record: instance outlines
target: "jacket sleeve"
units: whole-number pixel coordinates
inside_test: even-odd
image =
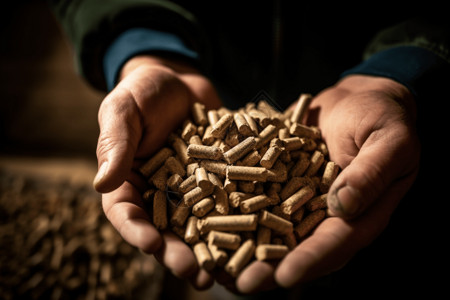
[[[173,2],[160,0],[129,0],[125,1],[117,0],[100,1],[94,0],[74,0],[70,1],[60,0],[49,0],[47,1],[55,16],[73,47],[78,72],[94,87],[101,90],[110,90],[113,73],[109,75],[109,84],[104,71],[104,59],[107,51],[115,40],[131,29],[139,28],[141,33],[146,31],[158,39],[162,37],[171,41],[168,51],[173,53],[178,49],[184,49],[178,54],[185,55],[192,59],[196,59],[200,56],[207,57],[205,41],[202,31],[193,14]],[[161,46],[156,46],[156,51],[165,51]],[[136,39],[136,34],[132,35]],[[162,34],[158,36],[158,32]]]
[[[425,97],[431,89],[435,95],[437,91],[444,91],[445,87],[450,81],[450,22],[437,20],[432,21],[421,18],[409,20],[384,30],[377,35],[368,46],[365,52],[361,63],[353,68],[343,73],[342,76],[346,76],[352,74],[363,74],[387,77],[397,81],[405,85],[414,94],[417,99]]]

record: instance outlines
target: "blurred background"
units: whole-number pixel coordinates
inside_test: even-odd
[[[167,274],[151,256],[144,255],[124,242],[105,218],[101,209],[100,197],[92,188],[91,184],[97,169],[95,151],[98,132],[97,111],[104,94],[91,88],[76,74],[70,47],[50,12],[43,1],[12,1],[8,7],[1,10],[0,77],[0,299],[157,299],[188,298],[205,299],[206,293],[193,292],[190,287]]]

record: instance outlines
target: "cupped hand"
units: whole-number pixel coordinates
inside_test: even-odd
[[[225,284],[229,284],[230,288],[242,293],[250,293],[279,286],[289,288],[319,278],[343,267],[358,251],[371,244],[386,227],[393,212],[416,178],[419,165],[420,147],[414,126],[416,112],[413,97],[404,86],[387,78],[353,75],[343,79],[335,85],[325,90],[314,98],[310,106],[310,112],[307,119],[309,124],[319,126],[328,147],[331,159],[343,169],[329,190],[328,197],[329,217],[318,226],[311,236],[305,239],[276,266],[263,262],[252,262],[238,277],[235,282],[224,280]]]
[[[169,134],[189,115],[192,103],[196,101],[203,102],[208,109],[221,107],[221,103],[211,83],[195,69],[184,63],[148,56],[138,56],[129,60],[123,67],[119,83],[105,98],[100,107],[98,117],[100,132],[97,148],[97,156],[99,169],[94,182],[95,189],[102,194],[102,203],[104,212],[111,223],[127,242],[147,253],[151,253],[176,276],[191,279],[193,284],[199,288],[206,287],[212,283],[211,276],[200,270],[190,248],[171,232],[159,232],[152,224],[143,207],[142,196],[145,183],[137,171],[137,167],[147,159],[164,144]]]

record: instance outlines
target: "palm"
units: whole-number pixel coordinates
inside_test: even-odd
[[[184,278],[191,277],[200,287],[211,279],[198,270],[196,260],[188,246],[169,232],[160,233],[151,223],[143,204],[141,196],[146,185],[135,168],[162,146],[168,136],[189,114],[191,105],[195,101],[202,101],[210,107],[218,106],[218,98],[209,82],[197,73],[187,72],[177,73],[166,67],[162,66],[139,64],[139,67],[133,69],[104,100],[99,112],[100,134],[97,151],[100,165],[107,160],[108,168],[107,176],[96,182],[96,189],[104,193],[102,200],[104,212],[110,221],[126,241],[145,252],[155,254],[156,258],[176,275]],[[182,68],[185,72],[188,68]]]
[[[250,292],[279,285],[287,287],[325,275],[342,267],[358,251],[371,243],[386,227],[390,217],[404,194],[411,185],[417,173],[419,149],[416,136],[407,122],[405,110],[384,93],[375,92],[354,94],[341,89],[332,88],[318,95],[311,104],[311,112],[308,119],[311,123],[320,127],[329,148],[331,159],[336,162],[344,169],[335,181],[330,193],[339,193],[341,198],[356,198],[361,203],[358,209],[344,216],[343,211],[338,211],[334,214],[342,217],[329,217],[318,226],[314,233],[294,249],[276,266],[261,262],[252,263],[239,277],[235,283],[240,291]],[[357,187],[357,194],[351,194],[348,190],[339,188],[347,186]]]

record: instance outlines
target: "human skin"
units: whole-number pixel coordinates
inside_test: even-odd
[[[414,126],[416,112],[413,97],[404,86],[389,79],[357,75],[347,77],[315,97],[312,102],[308,123],[319,126],[329,149],[331,159],[343,169],[329,190],[328,204],[331,217],[324,220],[309,238],[305,240],[291,252],[276,266],[261,262],[255,262],[246,268],[234,283],[229,282],[231,288],[243,293],[251,293],[259,290],[280,286],[288,288],[320,277],[342,268],[358,251],[372,243],[386,227],[393,212],[416,178],[419,165],[420,146]]]
[[[291,252],[277,265],[261,262],[253,262],[235,279],[223,274],[210,274],[198,268],[194,255],[187,245],[170,232],[159,233],[153,226],[143,207],[141,196],[144,183],[134,168],[158,149],[170,132],[188,116],[190,105],[195,101],[204,102],[208,108],[217,108],[222,105],[210,81],[190,66],[180,62],[147,56],[139,56],[132,59],[124,66],[119,84],[103,101],[99,111],[100,133],[97,152],[99,171],[94,183],[95,188],[101,193],[104,212],[112,224],[127,242],[147,253],[152,254],[177,277],[189,279],[196,289],[204,289],[210,287],[214,279],[234,292],[247,294],[278,286],[290,287],[321,277],[342,267],[361,249],[370,244],[386,227],[390,217],[400,201],[415,179],[419,163],[420,146],[414,130],[415,112],[414,100],[410,93],[403,85],[386,78],[356,75],[348,76],[316,96],[311,103],[307,123],[320,127],[332,159],[343,169],[330,189],[328,203],[331,217],[322,222],[310,237],[305,240]]]

